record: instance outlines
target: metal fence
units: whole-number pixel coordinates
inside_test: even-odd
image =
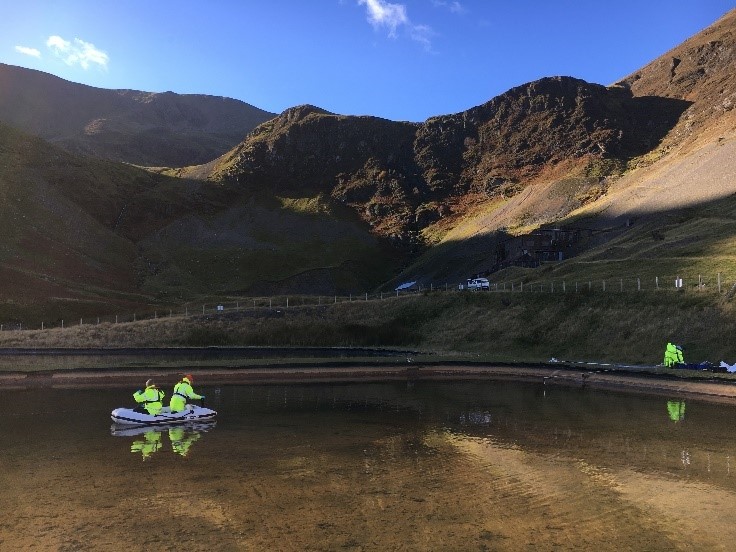
[[[638,277],[591,279],[560,279],[527,281],[519,280],[491,282],[487,290],[470,291],[464,284],[439,283],[419,284],[409,289],[382,292],[341,295],[304,295],[242,298],[234,301],[217,302],[118,314],[89,317],[59,319],[31,325],[15,320],[10,320],[0,323],[0,331],[65,329],[70,327],[105,324],[118,324],[166,318],[203,316],[208,317],[224,316],[230,313],[261,309],[268,309],[279,313],[283,309],[326,306],[337,304],[407,298],[412,296],[451,293],[545,293],[549,294],[659,292],[706,293],[725,296],[730,299],[736,292],[736,278],[727,280],[720,274],[708,277],[701,275],[686,277],[679,276],[644,278]]]

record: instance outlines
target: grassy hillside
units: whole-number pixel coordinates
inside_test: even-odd
[[[517,287],[515,292],[434,292],[406,297],[307,306],[242,308],[217,315],[177,317],[117,324],[102,323],[56,329],[0,332],[0,346],[66,347],[187,346],[218,345],[249,346],[388,346],[422,351],[422,360],[548,361],[552,357],[565,360],[652,364],[660,363],[665,343],[670,340],[684,346],[686,361],[736,362],[736,347],[732,338],[736,329],[735,305],[731,295],[688,291],[585,291],[562,293],[559,286],[555,292],[521,291]]]
[[[211,295],[279,293],[296,289],[309,289],[314,293],[332,293],[367,292],[391,275],[399,260],[398,254],[369,233],[351,212],[325,197],[286,197],[258,194],[242,196],[228,207],[206,216],[194,214],[178,219],[145,237],[139,244],[142,256],[152,267],[146,275],[142,288],[159,296],[178,300],[200,294]]]
[[[144,171],[136,167],[77,156],[0,125],[0,324],[28,324],[174,308],[188,303],[291,294],[363,294],[415,279],[425,286],[452,286],[535,247],[522,238],[540,227],[562,226],[583,229],[586,238],[563,252],[565,260],[532,269],[510,268],[492,274],[492,280],[547,286],[576,282],[619,282],[619,289],[643,286],[648,294],[657,277],[668,283],[678,276],[712,290],[721,277],[727,294],[736,276],[736,117],[733,68],[735,10],[712,27],[609,88],[568,77],[549,77],[517,87],[482,105],[459,114],[435,117],[419,125],[374,118],[339,116],[309,105],[292,108],[256,128],[242,143],[223,156],[198,167]],[[414,318],[384,309],[354,322],[339,316],[304,320],[303,339],[411,343],[489,353],[478,334],[474,320],[448,306],[440,313],[429,312],[414,325]],[[501,325],[515,338],[501,349],[536,356],[549,349],[544,324],[573,327],[583,315],[572,306],[560,310],[523,302]],[[167,95],[147,97],[128,91],[114,101],[149,99],[156,115],[135,112],[141,121],[163,117],[184,100]],[[289,328],[255,336],[240,328],[212,336],[216,341],[291,340]],[[575,347],[587,354],[583,338],[572,332]],[[531,341],[523,337],[526,328],[540,326]],[[640,309],[632,309],[620,315],[635,320]],[[438,336],[456,331],[458,335],[445,342]],[[76,101],[65,84],[64,101]]]
[[[372,234],[353,212],[322,196],[299,197],[250,192],[238,188],[154,174],[132,166],[72,155],[39,139],[0,124],[0,277],[0,323],[16,320],[60,320],[153,308],[194,299],[201,295],[267,293],[298,287],[327,292],[366,292],[391,275],[401,258]]]
[[[235,145],[251,130],[274,115],[238,100],[215,96],[103,89],[70,82],[43,72],[0,63],[0,121],[45,139],[72,153],[92,156],[140,165],[177,166],[205,162],[220,155]]]

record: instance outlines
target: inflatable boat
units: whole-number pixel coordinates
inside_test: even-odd
[[[121,425],[136,426],[156,426],[196,422],[202,422],[213,420],[217,414],[217,412],[208,408],[191,404],[187,404],[185,410],[180,412],[172,413],[169,407],[164,407],[159,414],[155,415],[127,408],[117,408],[111,412],[111,417],[112,421]]]

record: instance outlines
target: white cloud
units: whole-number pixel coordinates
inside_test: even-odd
[[[384,0],[358,0],[358,5],[365,5],[367,10],[368,20],[375,28],[388,28],[388,37],[395,38],[397,35],[397,29],[404,26],[408,29],[409,35],[412,39],[422,44],[427,51],[431,50],[431,38],[434,34],[433,30],[428,26],[424,25],[416,25],[411,22],[407,14],[407,10],[405,4],[396,4],[387,2]]]
[[[431,37],[435,35],[435,34],[431,27],[424,25],[414,25],[410,27],[410,35],[413,40],[422,44],[425,50],[429,52],[432,50],[432,46]]]
[[[41,53],[38,49],[29,47],[21,46],[17,45],[19,46],[15,46],[15,50],[20,53],[26,55],[33,57],[39,58],[41,57]]]
[[[74,65],[78,64],[85,70],[89,68],[91,64],[96,64],[101,68],[106,69],[110,57],[103,51],[98,49],[92,44],[77,38],[72,42],[66,40],[59,36],[55,35],[48,38],[46,44],[52,53],[69,65]]]
[[[431,1],[435,7],[439,7],[447,9],[452,13],[461,14],[465,14],[468,10],[458,1],[434,0]]]
[[[408,24],[409,21],[406,12],[406,7],[401,4],[393,4],[380,0],[358,0],[358,5],[365,5],[367,9],[369,22],[376,28],[383,27],[387,27],[389,31],[389,36],[395,37],[397,28],[402,25]]]

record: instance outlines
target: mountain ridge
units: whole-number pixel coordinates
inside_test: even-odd
[[[239,100],[201,94],[176,94],[172,92],[155,93],[124,89],[116,90],[98,88],[71,82],[43,72],[0,63],[0,120],[28,133],[35,134],[71,152],[139,165],[173,166],[203,162],[219,155],[237,143],[253,128],[274,115]]]
[[[92,305],[165,304],[205,296],[281,293],[350,293],[389,288],[396,281],[455,282],[522,254],[522,239],[547,226],[585,226],[596,238],[574,249],[581,263],[588,258],[605,267],[606,243],[647,243],[647,250],[681,247],[667,240],[680,231],[670,221],[694,230],[690,242],[710,249],[714,237],[701,229],[706,220],[730,236],[731,196],[736,190],[731,152],[736,137],[733,59],[736,9],[706,30],[610,87],[570,77],[548,77],[516,87],[482,104],[459,113],[433,117],[422,123],[395,122],[376,117],[339,115],[311,105],[296,106],[260,123],[226,152],[199,164],[142,169],[86,157],[0,127],[0,193],[6,198],[0,216],[9,237],[0,258],[0,271],[7,279],[0,316],[30,305],[60,313],[64,307],[87,313]],[[182,122],[169,95],[140,95],[138,101],[165,105],[160,117]],[[570,261],[545,267],[546,271],[568,271],[577,266],[574,256]],[[505,269],[513,277],[533,279],[536,273]],[[32,143],[33,156],[18,148],[20,143]],[[23,280],[38,282],[38,293]],[[667,200],[668,193],[676,193],[680,201]],[[720,222],[711,212],[723,211]]]

